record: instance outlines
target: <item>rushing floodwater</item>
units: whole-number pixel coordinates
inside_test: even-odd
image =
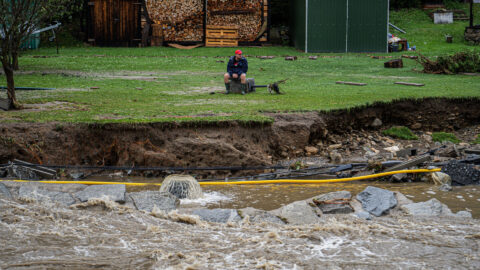
[[[59,207],[48,203],[26,202],[12,202],[0,198],[0,269],[87,269],[96,268],[119,269],[480,269],[480,224],[478,219],[448,218],[417,218],[400,215],[379,218],[369,221],[358,219],[348,215],[324,215],[319,224],[298,226],[285,226],[273,224],[252,224],[246,220],[239,224],[209,224],[192,217],[179,214],[145,213],[133,210],[109,201],[91,202],[92,206],[86,210]],[[395,184],[376,182],[357,182],[319,185],[220,186],[204,188],[205,198],[191,201],[182,201],[181,207],[243,208],[248,206],[268,210],[274,209],[289,203],[332,191],[349,190],[355,195],[369,185],[400,191],[414,201],[425,201],[434,197],[446,204],[455,212],[462,210],[471,211],[475,217],[480,217],[480,186],[456,187],[450,192],[436,191],[435,187],[422,183]],[[128,188],[128,192],[159,188],[150,186],[146,188]]]

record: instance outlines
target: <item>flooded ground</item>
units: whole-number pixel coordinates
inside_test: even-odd
[[[206,223],[194,217],[185,216],[176,212],[169,214],[140,212],[109,201],[94,202],[90,208],[83,210],[32,201],[13,201],[0,198],[0,269],[7,269],[180,269],[446,269],[480,269],[480,222],[476,219],[452,217],[445,218],[423,218],[400,215],[392,215],[368,221],[349,215],[324,215],[318,224],[295,226],[264,223],[252,224],[246,219],[239,223],[222,224]],[[336,190],[349,190],[355,195],[369,185],[400,191],[414,201],[424,201],[434,197],[447,204],[454,211],[469,210],[478,218],[479,212],[480,188],[475,186],[467,187],[456,187],[450,192],[436,191],[435,187],[421,183],[396,184],[377,182],[356,182],[319,185],[279,185],[219,186],[204,188],[205,199],[182,202],[181,207],[240,208],[249,206],[267,210],[274,209],[291,202]],[[148,188],[128,187],[129,191],[135,191],[159,188],[150,185]]]

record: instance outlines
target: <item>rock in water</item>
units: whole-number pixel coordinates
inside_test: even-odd
[[[168,192],[174,195],[180,199],[194,199],[201,198],[203,195],[202,190],[199,184],[195,178],[189,175],[183,175],[173,174],[175,175],[170,175],[165,178],[161,185],[160,192]]]
[[[397,200],[393,192],[391,191],[371,186],[368,186],[366,189],[357,195],[357,199],[361,202],[364,209],[370,213],[378,217],[385,213],[390,209],[395,207],[397,204]]]

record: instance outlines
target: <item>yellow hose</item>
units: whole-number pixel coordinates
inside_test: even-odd
[[[387,172],[363,176],[335,179],[314,180],[298,179],[289,179],[267,180],[241,181],[237,181],[229,182],[225,181],[219,182],[199,182],[199,184],[203,186],[212,185],[239,185],[262,184],[316,184],[329,183],[344,182],[362,180],[382,177],[385,176],[402,173],[428,173],[441,171],[440,167],[435,169],[426,169],[404,170]],[[50,180],[44,181],[15,180],[0,180],[1,181],[29,182],[51,183],[58,184],[76,184],[95,185],[118,184],[123,184],[129,186],[137,186],[156,185],[160,187],[161,183],[140,183],[118,182],[108,182],[86,181],[54,181]]]

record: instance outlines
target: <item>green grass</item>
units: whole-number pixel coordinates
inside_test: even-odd
[[[473,144],[480,144],[480,134],[478,134],[476,139],[471,143]]]
[[[396,138],[407,140],[416,140],[419,138],[408,128],[403,126],[399,126],[397,127],[392,127],[382,132],[385,135],[390,136]]]
[[[438,142],[443,142],[448,141],[453,143],[457,143],[461,142],[455,135],[451,133],[441,132],[434,132],[432,135],[432,137],[433,141]]]
[[[388,102],[396,99],[432,97],[480,97],[479,77],[460,75],[435,75],[421,73],[422,67],[413,60],[404,58],[404,69],[385,69],[382,64],[389,59],[372,59],[370,54],[306,54],[290,47],[241,47],[249,62],[248,77],[254,77],[257,84],[266,84],[287,78],[287,83],[279,85],[285,95],[270,95],[265,88],[258,88],[257,92],[243,96],[239,95],[223,95],[224,90],[223,77],[228,59],[235,49],[231,48],[198,48],[189,50],[161,47],[137,48],[102,48],[83,46],[61,47],[58,55],[54,46],[24,52],[20,60],[20,70],[15,76],[16,86],[57,88],[52,91],[17,91],[18,100],[27,106],[25,110],[0,112],[0,122],[111,122],[137,123],[171,121],[210,121],[237,120],[247,123],[251,121],[269,123],[273,120],[263,112],[297,112],[339,109],[374,103],[378,101]],[[433,33],[442,36],[445,25],[434,25],[422,11],[391,12],[392,22],[408,31],[408,38],[418,44],[417,47],[430,56],[477,48],[455,39],[453,45],[426,35]],[[449,26],[459,35],[463,34],[466,21]],[[398,81],[424,83],[424,88],[393,84]],[[364,82],[367,86],[339,85],[336,81]],[[398,58],[406,52],[376,55]],[[298,61],[284,61],[286,55],[298,55]],[[273,55],[275,59],[263,60],[254,56]],[[319,55],[318,60],[308,60],[309,55]],[[0,76],[0,85],[6,85],[5,76]],[[426,45],[420,45],[421,40],[431,38]],[[5,97],[5,92],[1,91],[0,97]],[[410,23],[411,17],[418,21]],[[427,27],[428,33],[420,29]]]

